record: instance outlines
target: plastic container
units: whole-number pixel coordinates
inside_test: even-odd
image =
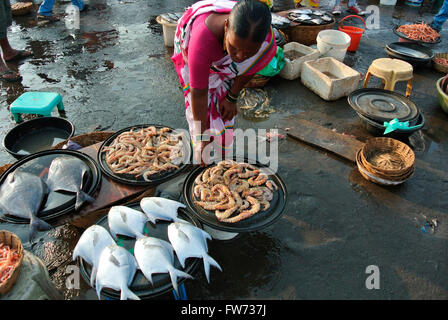
[[[398,0],[380,0],[380,5],[389,6],[395,6],[397,1]]]
[[[177,24],[172,23],[168,22],[161,17],[162,16],[157,16],[156,20],[157,22],[158,23],[162,25],[164,40],[164,45],[170,47],[174,47],[174,38],[177,25]]]
[[[324,30],[319,32],[316,39],[317,43],[317,47],[322,56],[327,57],[332,57],[339,61],[343,61],[348,47],[349,47],[351,40],[350,36],[343,32],[338,30]]]
[[[440,85],[442,80],[445,77],[442,77],[437,81],[436,86],[438,94],[438,100],[442,110],[448,114],[448,95],[443,92]]]
[[[362,35],[365,31],[366,29],[366,25],[364,19],[363,20],[360,16],[354,15],[349,15],[340,20],[340,24],[338,28],[341,31],[349,35],[351,39],[349,47],[348,46],[347,51],[354,52],[356,52],[358,48]],[[363,23],[365,28],[361,28],[353,26],[344,26],[342,23],[348,18],[356,18],[360,19]]]
[[[290,80],[294,80],[300,77],[303,62],[318,59],[320,54],[318,50],[309,47],[299,43],[295,42],[290,42],[285,44],[283,48],[285,61],[285,64],[279,75],[283,78]],[[291,59],[287,59],[288,55],[292,55]],[[293,59],[294,55],[298,58]]]
[[[348,95],[358,88],[361,77],[360,73],[332,57],[327,57],[312,61],[307,61],[303,63],[301,75],[301,80],[304,85],[317,94],[323,99],[328,101],[335,100]]]

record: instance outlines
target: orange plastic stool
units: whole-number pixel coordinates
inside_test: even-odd
[[[384,58],[380,58],[373,61],[368,70],[363,83],[363,88],[366,87],[370,79],[371,75],[373,75],[383,80],[385,90],[394,91],[395,84],[399,81],[408,81],[406,91],[406,97],[410,96],[412,90],[413,74],[413,69],[412,65],[407,62],[398,59]]]

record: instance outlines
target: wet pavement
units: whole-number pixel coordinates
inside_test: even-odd
[[[435,81],[444,75],[430,68],[414,69],[414,83],[411,97],[426,117],[425,128],[411,139],[418,160],[422,164],[411,179],[401,186],[386,188],[367,182],[358,172],[355,165],[329,154],[290,139],[280,141],[279,157],[280,165],[279,173],[288,187],[288,203],[284,216],[273,225],[260,231],[241,234],[233,240],[209,242],[210,254],[222,265],[223,273],[212,268],[210,285],[206,282],[201,265],[193,280],[185,282],[189,299],[448,299],[448,293],[448,169],[448,115],[442,111],[437,101]],[[33,49],[34,57],[17,64],[9,63],[9,67],[20,70],[24,80],[19,84],[0,83],[0,139],[15,125],[8,110],[8,105],[24,91],[55,91],[63,96],[67,118],[75,124],[77,134],[98,130],[117,130],[140,123],[160,123],[179,128],[187,128],[184,112],[183,95],[170,58],[171,50],[164,47],[162,29],[155,21],[157,14],[180,11],[194,1],[91,0],[89,12],[81,13],[81,30],[69,31],[62,20],[54,24],[38,25],[33,15],[16,18],[8,37],[14,47]],[[275,76],[265,87],[273,111],[265,121],[253,121],[238,115],[235,125],[240,128],[286,128],[289,119],[302,118],[338,132],[351,134],[363,142],[372,136],[361,127],[355,112],[349,106],[345,98],[332,102],[326,102],[303,86],[299,80],[289,81]],[[71,264],[71,253],[82,231],[70,225],[63,225],[48,233],[41,233],[35,246],[25,242],[25,247],[44,260],[54,282],[67,299],[97,299],[93,291],[83,280],[79,290],[65,288],[65,267]],[[384,45],[398,40],[391,30],[393,24],[420,19],[430,22],[432,14],[398,4],[396,8],[380,7],[380,30],[368,30],[363,36],[358,51],[347,55],[345,63],[364,74],[374,58],[385,57]],[[367,290],[366,285],[366,268],[370,265],[378,266],[380,273],[380,289]],[[28,227],[1,223],[0,228],[14,231],[23,239],[27,239]],[[13,158],[2,149],[0,153],[0,164],[14,162]],[[70,1],[58,1],[55,6],[56,13],[62,13]],[[425,222],[437,220],[436,230],[422,231]],[[447,52],[448,46],[443,42],[433,48],[435,52]],[[405,86],[399,83],[395,89],[404,93]],[[441,33],[443,39],[448,38],[448,33],[445,28]],[[168,293],[160,299],[173,299]],[[326,9],[331,6],[322,1]]]

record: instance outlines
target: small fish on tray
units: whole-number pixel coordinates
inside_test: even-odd
[[[307,14],[312,14],[313,12],[313,10],[309,9],[292,9],[294,10],[290,10],[289,13]]]
[[[290,20],[277,14],[273,13],[271,13],[272,19],[271,25],[282,26],[286,26],[290,25]]]
[[[161,15],[161,17],[165,20],[170,23],[177,23],[179,19],[182,15],[181,13],[179,17],[179,14],[177,13],[166,13]]]
[[[326,14],[325,12],[319,10],[315,10],[311,13],[317,16],[322,16]]]
[[[310,22],[315,24],[318,25],[322,24],[323,22],[323,20],[319,18],[315,18],[315,19],[310,20]]]
[[[323,15],[322,17],[321,15],[321,19],[325,21],[325,22],[329,22],[333,20],[333,18],[331,18],[331,17],[327,15]]]

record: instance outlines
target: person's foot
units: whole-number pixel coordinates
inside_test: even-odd
[[[332,11],[332,14],[335,15],[340,15],[342,13],[342,9],[340,5],[335,5]]]
[[[348,6],[347,11],[354,14],[362,16],[366,15],[367,12],[362,9],[361,8],[358,4],[353,5],[355,6]]]
[[[86,12],[88,10],[89,6],[88,4],[85,4],[82,10],[79,11],[82,12]]]
[[[13,49],[8,55],[4,54],[4,60],[7,62],[15,60],[19,60],[27,58],[33,55],[33,53],[29,51],[23,50],[15,50]]]
[[[47,16],[39,14],[38,13],[37,18],[39,21],[54,22],[60,21],[60,18],[56,16],[50,15],[51,16]]]
[[[8,69],[5,64],[3,68],[0,68],[0,79],[1,81],[10,82],[17,82],[21,80],[22,78],[20,74],[9,69]]]
[[[429,26],[437,32],[440,33],[441,29],[440,27],[434,25],[433,22],[429,25]]]

